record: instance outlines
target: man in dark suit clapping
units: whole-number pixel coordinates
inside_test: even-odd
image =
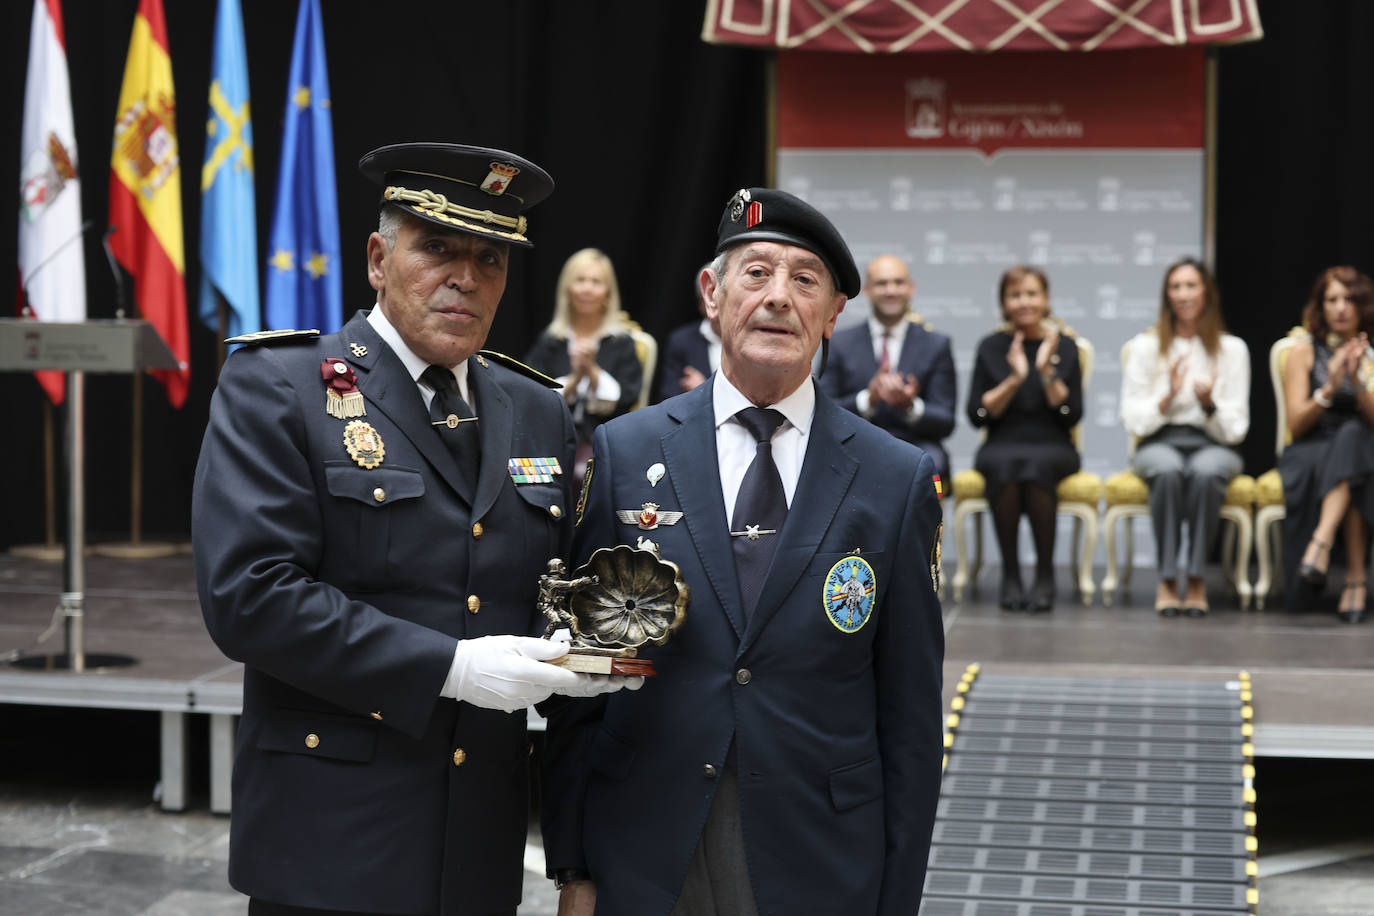
[[[949,459],[940,442],[953,431],[957,387],[949,336],[932,331],[910,308],[915,289],[906,264],[894,255],[882,255],[869,262],[864,290],[872,303],[872,315],[862,324],[836,333],[831,343],[828,364],[820,379],[821,388],[844,406],[900,439],[913,443],[931,455],[942,478],[949,479]]]

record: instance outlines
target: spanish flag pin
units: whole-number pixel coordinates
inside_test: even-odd
[[[939,474],[933,474],[932,477],[936,493],[938,499],[943,499],[944,494],[942,480]]]

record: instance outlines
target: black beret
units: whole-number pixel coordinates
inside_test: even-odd
[[[382,203],[395,205],[402,211],[449,229],[496,238],[521,247],[532,247],[523,213],[547,197],[553,190],[553,180],[542,168],[523,158],[501,150],[439,142],[418,142],[387,145],[365,154],[359,161],[360,172],[383,188]]]
[[[745,241],[756,240],[774,241],[804,248],[821,257],[834,276],[840,289],[850,300],[856,298],[861,290],[860,275],[849,249],[836,228],[822,213],[792,194],[776,189],[753,188],[739,190],[727,204],[718,227],[717,254]]]

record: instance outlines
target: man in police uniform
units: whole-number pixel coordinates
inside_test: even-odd
[[[819,380],[824,391],[849,409],[897,437],[916,445],[932,457],[942,478],[949,480],[949,461],[941,442],[953,431],[956,396],[955,370],[949,336],[932,331],[910,307],[915,288],[907,266],[900,258],[889,254],[876,257],[867,266],[864,289],[872,305],[872,314],[863,324],[836,332],[831,344],[827,369]]]
[[[432,143],[384,146],[361,159],[362,172],[384,188],[379,230],[367,239],[368,273],[378,307],[359,313],[338,333],[253,334],[222,371],[196,475],[193,520],[199,593],[209,632],[227,656],[244,662],[244,708],[237,739],[229,872],[231,884],[251,896],[249,914],[513,914],[521,896],[529,763],[525,707],[556,692],[582,696],[625,685],[623,679],[593,679],[547,663],[566,649],[535,638],[537,578],[551,557],[565,557],[570,535],[568,476],[575,435],[563,400],[532,371],[480,350],[504,289],[510,247],[529,247],[524,211],[550,194],[553,181],[535,164],[500,150]]]
[[[692,391],[600,427],[573,543],[577,559],[598,547],[650,538],[680,567],[692,594],[684,626],[666,645],[648,650],[659,674],[642,691],[576,704],[551,715],[544,801],[546,862],[561,887],[562,912],[618,916],[705,914],[916,914],[919,905],[941,773],[941,675],[943,632],[935,581],[940,510],[930,457],[819,396],[810,376],[811,358],[860,280],[846,244],[824,216],[792,195],[764,188],[737,193],[719,223],[717,258],[700,276],[710,316],[719,319],[723,344],[720,372]],[[646,502],[682,515],[674,524],[644,523],[638,511]]]

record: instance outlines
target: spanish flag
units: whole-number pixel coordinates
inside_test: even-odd
[[[185,290],[179,152],[175,127],[175,96],[162,0],[140,0],[131,38],[114,131],[111,167],[110,202],[111,247],[117,259],[135,278],[135,297],[140,313],[154,326],[179,362],[180,369],[153,372],[166,389],[171,404],[179,409],[186,400],[190,377],[187,299]]]

